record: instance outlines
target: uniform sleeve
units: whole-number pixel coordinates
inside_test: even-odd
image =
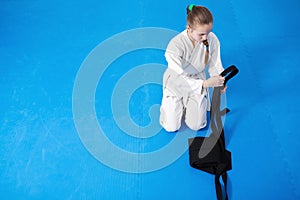
[[[211,34],[210,44],[209,51],[210,51],[210,55],[208,63],[208,71],[211,77],[212,76],[216,76],[220,74],[224,69],[221,61],[220,50],[220,43],[217,37],[212,33],[211,32],[212,36]]]
[[[165,55],[166,60],[168,64],[168,68],[169,68],[178,74],[182,74],[184,73],[183,66],[184,63],[182,58],[183,54],[183,50],[180,46],[177,41],[173,39],[169,44],[166,50]]]

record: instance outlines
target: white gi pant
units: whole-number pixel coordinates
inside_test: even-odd
[[[164,75],[163,88],[163,96],[161,105],[160,110],[160,123],[165,130],[169,132],[174,132],[180,129],[183,116],[186,124],[190,129],[194,130],[198,130],[205,127],[207,123],[207,112],[209,105],[208,93],[207,90],[202,90],[201,92],[193,90],[190,85],[188,85],[186,81],[183,80],[181,75],[176,75],[167,70]]]

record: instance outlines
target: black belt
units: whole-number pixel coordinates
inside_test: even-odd
[[[222,190],[220,180],[221,176],[224,184],[225,195],[225,199],[228,200],[227,187],[227,171],[232,170],[231,159],[231,151],[226,150],[225,143],[224,131],[221,116],[222,114],[226,114],[226,112],[220,111],[220,99],[221,91],[224,87],[215,87],[213,93],[211,109],[210,125],[211,125],[212,132],[209,137],[197,137],[188,139],[189,145],[189,159],[191,167],[210,173],[215,175],[215,185],[217,197],[218,200],[222,200]],[[227,81],[237,74],[239,70],[233,65],[224,70],[220,75],[225,77],[224,86],[226,85]]]

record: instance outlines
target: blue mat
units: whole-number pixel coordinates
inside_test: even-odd
[[[215,199],[214,177],[190,167],[187,149],[187,138],[196,135],[205,135],[210,129],[193,132],[184,127],[176,134],[165,133],[158,124],[162,74],[165,68],[164,49],[170,38],[185,28],[186,6],[191,3],[205,5],[213,12],[215,19],[213,31],[217,34],[221,42],[222,59],[224,67],[235,64],[241,72],[229,83],[225,99],[231,111],[226,117],[225,130],[228,149],[232,152],[233,168],[229,173],[229,199],[244,200],[262,199],[291,200],[300,199],[299,153],[300,139],[298,128],[300,109],[297,105],[300,101],[298,83],[300,56],[299,14],[300,4],[297,0],[277,1],[207,1],[201,2],[147,1],[116,1],[112,3],[100,1],[20,1],[0,1],[0,36],[0,92],[0,199]]]

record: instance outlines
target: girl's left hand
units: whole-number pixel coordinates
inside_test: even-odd
[[[226,92],[227,86],[226,86],[221,90],[221,94],[224,94]]]

